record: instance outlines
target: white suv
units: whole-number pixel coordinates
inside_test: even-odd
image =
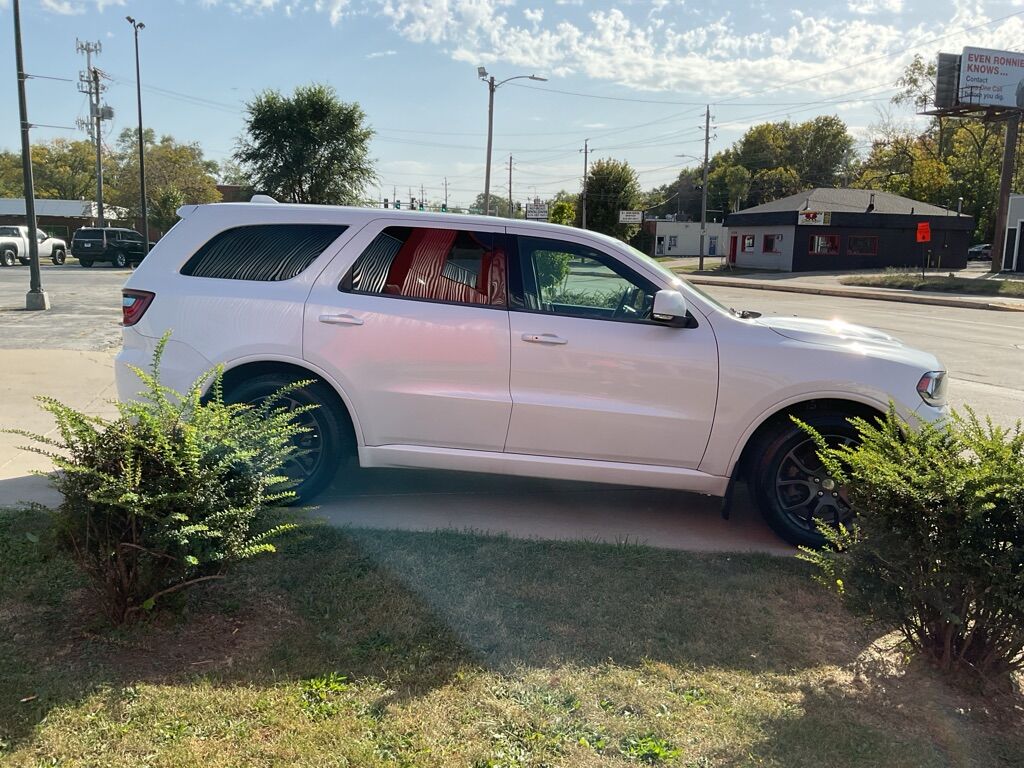
[[[127,365],[146,366],[162,333],[173,331],[163,361],[164,383],[181,391],[216,363],[225,365],[225,396],[236,402],[257,402],[290,381],[314,380],[293,395],[294,402],[319,404],[306,418],[313,429],[293,470],[301,497],[308,498],[325,487],[350,455],[364,467],[436,468],[659,487],[730,497],[734,481],[746,478],[771,525],[791,543],[820,543],[814,520],[843,521],[851,515],[842,489],[822,471],[811,442],[789,417],[795,414],[836,441],[854,437],[848,417],[879,415],[891,401],[906,419],[936,420],[944,411],[944,371],[934,356],[907,347],[885,333],[836,321],[761,317],[728,309],[630,246],[592,232],[554,225],[471,216],[269,203],[192,205],[125,284],[123,346],[116,363],[119,396],[132,399],[141,386]]]

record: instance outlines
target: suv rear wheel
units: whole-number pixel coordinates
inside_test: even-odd
[[[311,403],[318,407],[298,416],[299,423],[309,428],[309,432],[296,437],[295,444],[300,452],[283,468],[286,475],[297,483],[294,489],[300,502],[307,502],[326,487],[336,474],[341,461],[349,456],[354,448],[349,431],[343,428],[344,416],[336,411],[336,395],[323,381],[316,381],[291,392],[280,400],[280,405],[291,410]],[[299,378],[283,373],[268,373],[245,380],[225,395],[226,402],[260,404],[282,388],[295,382]]]
[[[821,547],[826,542],[817,527],[818,520],[830,525],[849,524],[854,515],[843,486],[829,476],[818,456],[814,440],[787,417],[763,437],[754,448],[755,462],[751,468],[751,487],[755,499],[770,526],[789,543],[800,546]],[[801,420],[813,427],[833,446],[855,444],[858,432],[848,421],[849,415],[834,411],[823,411],[797,415]]]
[[[86,268],[92,267],[93,261],[89,259],[81,259],[80,257],[79,262],[81,267]]]

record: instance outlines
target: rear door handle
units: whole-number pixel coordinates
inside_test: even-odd
[[[352,315],[342,313],[340,314],[321,314],[318,318],[319,322],[327,324],[340,325],[351,325],[356,326],[363,325],[363,320]]]
[[[543,334],[525,333],[522,336],[522,340],[526,342],[553,345],[565,345],[569,341],[556,335],[547,333]]]

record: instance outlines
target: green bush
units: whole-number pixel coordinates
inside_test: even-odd
[[[945,423],[911,428],[892,412],[875,423],[856,418],[861,444],[829,449],[817,434],[820,454],[832,476],[845,485],[858,516],[850,529],[821,528],[831,546],[822,552],[805,551],[802,557],[821,568],[823,582],[837,590],[853,609],[884,626],[898,629],[912,647],[945,671],[966,670],[986,680],[1006,679],[1024,667],[1024,438],[1020,423],[1010,431],[980,420],[970,410],[965,417],[954,413]]]
[[[281,468],[294,452],[293,438],[303,430],[274,397],[257,406],[223,403],[220,368],[206,374],[180,395],[159,383],[160,360],[167,341],[166,335],[155,352],[151,374],[135,368],[146,389],[140,401],[118,404],[119,416],[112,420],[82,414],[50,398],[38,398],[42,408],[54,416],[59,437],[14,431],[41,444],[28,449],[50,457],[57,468],[52,480],[65,498],[54,514],[59,539],[90,580],[109,618],[117,624],[132,621],[181,589],[206,580],[222,578],[230,563],[275,550],[270,540],[295,526],[269,522],[269,509],[293,497]],[[202,398],[203,384],[213,379],[210,398]]]

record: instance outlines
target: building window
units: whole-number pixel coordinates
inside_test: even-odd
[[[357,260],[339,288],[344,291],[431,300],[448,303],[501,306],[506,305],[506,259],[501,237],[491,233],[429,228],[389,227],[376,237]]]
[[[851,235],[848,239],[848,252],[850,255],[869,256],[875,256],[878,252],[878,238],[875,236],[857,236]]]
[[[669,235],[668,238],[668,248],[673,249],[677,247],[677,235]]]
[[[780,244],[782,240],[782,235],[778,234],[765,234],[763,240],[763,253],[780,253],[781,248]]]
[[[742,252],[750,252],[755,250],[755,235],[744,235],[742,238]]]
[[[809,238],[809,253],[813,255],[838,255],[840,247],[840,239],[838,235],[814,235]]]

